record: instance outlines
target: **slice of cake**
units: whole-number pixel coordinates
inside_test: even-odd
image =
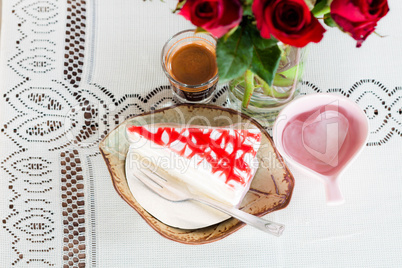
[[[245,129],[239,124],[221,128],[212,127],[169,125],[128,126],[126,132],[131,143],[130,150],[135,154],[139,164],[144,159],[163,169],[171,176],[187,184],[190,190],[197,193],[234,206],[238,206],[249,188],[252,179],[258,167],[256,156],[261,140],[261,133],[258,128]]]

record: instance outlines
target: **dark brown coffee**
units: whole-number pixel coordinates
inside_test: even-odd
[[[215,76],[217,72],[217,68],[216,59],[214,52],[205,45],[201,43],[190,43],[182,46],[178,48],[170,58],[171,75],[178,81],[184,84],[191,85],[198,85],[206,82]]]

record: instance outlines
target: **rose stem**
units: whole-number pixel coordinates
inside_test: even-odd
[[[265,95],[270,96],[276,98],[283,98],[288,96],[288,92],[284,93],[282,93],[278,92],[268,85],[264,80],[257,76],[256,77],[258,81],[261,85]]]
[[[251,97],[252,94],[254,90],[254,73],[249,70],[248,69],[245,73],[245,79],[246,85],[243,99],[242,103],[242,107],[247,108],[249,104]]]

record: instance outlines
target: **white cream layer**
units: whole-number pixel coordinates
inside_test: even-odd
[[[239,206],[244,196],[250,187],[251,181],[258,167],[258,160],[249,153],[244,156],[244,160],[252,167],[252,175],[250,180],[244,185],[238,182],[233,180],[226,183],[226,177],[218,172],[212,174],[212,166],[204,159],[196,155],[190,159],[181,156],[169,149],[152,142],[135,133],[128,132],[129,138],[132,143],[129,149],[134,153],[133,155],[136,159],[135,164],[147,166],[149,161],[158,167],[164,170],[173,177],[185,183],[192,192],[233,206]],[[170,145],[171,149],[179,151],[185,147],[185,143],[175,142]],[[245,172],[235,169],[234,172],[244,177],[246,176]],[[257,151],[259,147],[259,142],[252,145]],[[187,157],[191,152],[191,150],[183,152]],[[253,132],[259,130],[252,129]],[[153,132],[151,128],[147,129]]]

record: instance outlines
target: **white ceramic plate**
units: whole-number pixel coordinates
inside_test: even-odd
[[[192,200],[179,202],[173,202],[163,198],[151,190],[135,177],[141,174],[137,169],[137,165],[134,163],[130,163],[130,161],[135,161],[134,157],[130,157],[133,152],[129,149],[126,158],[125,168],[127,181],[131,192],[140,205],[151,215],[167,225],[178,228],[185,229],[196,229],[206,227],[223,221],[231,217],[230,216],[208,206]]]
[[[218,127],[236,123],[251,123],[259,128],[263,135],[260,148],[257,155],[260,165],[249,190],[240,206],[241,210],[259,216],[281,209],[285,208],[290,202],[294,186],[294,179],[276,150],[272,140],[267,131],[255,121],[247,116],[233,110],[212,105],[181,104],[176,106],[166,108],[129,118],[108,134],[100,143],[100,150],[110,173],[114,188],[124,201],[128,204],[156,231],[164,237],[177,242],[196,245],[214,242],[230,235],[245,225],[234,218],[204,228],[193,229],[189,231],[172,227],[156,219],[141,206],[134,196],[137,192],[134,188],[136,184],[131,175],[125,173],[126,158],[130,144],[126,137],[126,128],[127,124],[141,125],[159,123],[171,123],[205,125]],[[194,220],[197,226],[208,224]],[[187,214],[183,221],[192,220]],[[134,193],[130,191],[129,180]],[[122,214],[121,222],[125,220]],[[161,197],[156,196],[155,200]],[[140,187],[144,187],[141,183]]]

